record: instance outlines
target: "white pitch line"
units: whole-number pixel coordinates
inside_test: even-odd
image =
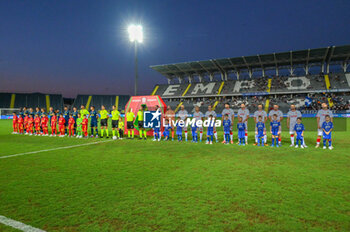
[[[36,228],[35,228],[29,225],[27,225],[21,222],[17,221],[14,220],[1,215],[0,216],[0,223],[25,232],[44,232],[46,231]]]
[[[108,142],[114,141],[112,140],[108,140],[106,141],[101,141],[90,143],[81,144],[75,145],[70,146],[62,147],[55,148],[42,150],[30,152],[21,153],[10,155],[4,156],[0,156],[0,159],[10,158],[13,157],[26,155],[30,154],[34,154],[44,152],[58,150],[71,148],[84,146],[96,144]]]

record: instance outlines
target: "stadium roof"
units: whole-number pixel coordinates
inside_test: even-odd
[[[349,61],[350,53],[350,45],[345,45],[343,46],[332,46],[324,48],[310,49],[277,53],[259,55],[235,57],[231,58],[212,59],[204,61],[197,61],[151,66],[150,67],[168,78],[181,77],[191,77],[195,75],[201,76],[206,75],[211,75],[216,73],[220,73],[225,76],[229,72],[233,72],[237,75],[242,72],[246,72],[251,73],[259,70],[263,71],[264,76],[264,70],[275,69],[278,76],[278,69],[287,68],[293,70],[294,67],[304,67],[307,73],[310,66],[318,65],[321,66],[323,71],[326,64],[327,68],[327,72],[329,72],[329,64],[337,64],[341,63],[345,65]]]

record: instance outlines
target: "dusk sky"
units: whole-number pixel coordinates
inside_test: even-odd
[[[139,89],[141,94],[150,94],[155,84],[166,83],[166,78],[148,67],[152,65],[218,58],[269,53],[339,45],[350,44],[350,0],[343,0],[257,1],[218,1],[185,0],[181,1],[166,0],[152,1],[148,0],[138,1],[93,1],[59,0],[55,1],[43,0],[28,1],[2,0],[0,4],[0,92],[27,92],[60,93],[67,97],[74,97],[78,94],[133,94],[134,68],[133,46],[129,42],[126,29],[131,22],[143,24],[145,36],[144,42],[139,49]]]

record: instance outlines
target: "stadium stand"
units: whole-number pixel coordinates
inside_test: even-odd
[[[218,59],[152,66],[150,67],[167,77],[168,84],[156,85],[152,94],[161,96],[167,104],[178,110],[180,105],[184,105],[188,112],[192,112],[194,107],[198,105],[205,112],[208,105],[214,106],[217,112],[221,112],[224,107],[224,103],[229,102],[234,109],[238,109],[241,103],[245,103],[251,111],[255,111],[258,104],[263,104],[268,111],[274,104],[278,104],[282,111],[287,111],[291,104],[295,104],[300,109],[306,112],[318,110],[320,102],[327,102],[335,112],[344,112],[349,110],[350,76],[349,69],[350,45],[343,46],[333,46],[325,48],[311,49],[253,56]],[[217,80],[218,75],[222,78]]]
[[[91,107],[89,106],[93,106],[97,109],[100,109],[102,105],[106,105],[105,106],[107,110],[111,110],[113,105],[117,106],[119,110],[124,110],[125,106],[127,103],[130,97],[129,95],[77,95],[77,96],[73,104],[73,108],[74,106],[79,109],[81,105],[83,105],[87,108]]]
[[[0,93],[0,108],[21,108],[25,106],[29,108],[33,108],[38,107],[48,109],[50,105],[51,106],[52,106],[56,109],[62,110],[63,106],[63,100],[62,95],[58,94],[53,94],[31,93]]]
[[[201,97],[216,96],[222,83],[224,84],[219,96],[235,96],[247,93],[266,93],[267,95],[268,89],[270,94],[281,93],[293,93],[300,92],[300,93],[324,91],[350,91],[350,82],[346,78],[344,73],[337,73],[335,74],[329,75],[330,88],[328,90],[327,88],[324,76],[322,74],[303,76],[284,76],[267,78],[265,77],[256,78],[251,80],[234,80],[219,82],[209,82],[186,84],[159,85],[159,87],[154,94],[162,96],[163,98],[194,97]],[[188,86],[190,86],[189,91],[185,91]],[[271,80],[271,86],[269,87],[269,80]]]
[[[0,93],[0,108],[11,108],[10,106],[11,104],[11,98],[12,94],[10,93]],[[15,107],[11,107],[13,108]]]

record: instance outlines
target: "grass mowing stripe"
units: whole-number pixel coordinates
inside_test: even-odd
[[[21,222],[17,221],[14,220],[1,215],[0,216],[0,223],[25,232],[44,232],[46,231],[36,228],[35,228],[29,225],[27,225]]]
[[[42,150],[30,152],[21,153],[5,156],[1,156],[0,159],[10,158],[13,157],[26,155],[30,154],[34,154],[44,152],[58,150],[72,148],[77,147],[90,145],[102,143],[109,142],[113,141],[114,140],[110,140],[106,141],[100,141],[91,143],[87,143],[83,144],[75,145],[68,146],[55,148]]]

